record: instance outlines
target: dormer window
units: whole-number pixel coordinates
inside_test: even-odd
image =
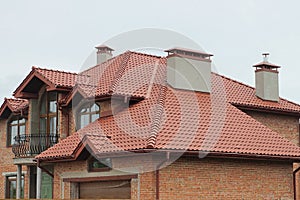
[[[51,146],[57,142],[58,136],[57,123],[58,125],[57,116],[57,93],[55,92],[46,92],[42,97],[40,104],[40,129],[39,133],[40,135],[50,139],[51,140],[46,142],[49,144],[45,144]]]
[[[91,104],[86,104],[82,107],[81,108],[78,113],[78,118],[77,122],[78,126],[78,129],[80,129],[84,127],[90,123],[95,121],[96,120],[100,117],[100,107],[95,103]]]
[[[91,172],[100,172],[107,171],[111,170],[112,166],[112,163],[110,158],[103,158],[97,159],[93,157],[91,157],[88,161],[88,171]]]
[[[8,125],[7,145],[7,146],[11,146],[15,143],[14,142],[15,137],[20,137],[21,135],[25,135],[26,131],[26,122],[25,118],[16,117],[11,120],[10,121]]]

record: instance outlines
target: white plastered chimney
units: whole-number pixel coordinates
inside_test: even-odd
[[[279,100],[279,93],[278,68],[280,68],[280,66],[272,64],[268,60],[269,53],[263,53],[264,58],[262,62],[252,66],[256,68],[255,73],[255,80],[256,96],[264,100],[278,102]]]
[[[168,52],[167,61],[167,83],[174,88],[179,89],[189,90],[202,92],[209,93],[211,92],[211,61],[210,57],[214,55],[208,54],[204,52],[188,49],[176,47],[171,49],[165,50],[165,52]]]
[[[94,48],[98,49],[97,50],[97,64],[100,64],[107,61],[108,60],[113,57],[112,51],[114,51],[113,49],[107,46],[103,45],[100,45]]]

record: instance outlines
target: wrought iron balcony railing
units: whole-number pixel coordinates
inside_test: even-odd
[[[39,154],[44,151],[58,142],[59,136],[58,134],[54,135],[45,135],[35,134],[31,134],[29,135],[19,135],[14,138],[14,143],[12,146],[12,151],[15,155],[15,157],[32,157]]]

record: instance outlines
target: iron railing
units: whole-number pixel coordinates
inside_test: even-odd
[[[39,154],[55,144],[58,143],[59,136],[58,134],[52,135],[28,134],[30,135],[19,135],[14,138],[14,143],[12,146],[12,151],[15,155],[15,157],[32,157]]]

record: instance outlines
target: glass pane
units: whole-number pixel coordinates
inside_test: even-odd
[[[56,113],[57,109],[57,106],[56,101],[50,101],[49,104],[49,113]]]
[[[90,123],[89,120],[89,115],[81,115],[80,120],[80,128],[82,128],[89,124]]]
[[[91,112],[99,111],[99,106],[97,104],[93,104],[91,107]]]
[[[14,180],[15,181],[10,181],[9,186],[9,198],[16,198],[16,181]]]
[[[26,133],[26,130],[25,125],[20,125],[19,128],[19,134],[22,135]]]
[[[93,114],[92,113],[91,118],[92,121],[90,122],[93,122],[97,120],[99,118],[99,114]]]
[[[25,123],[25,119],[24,118],[19,120],[19,124]]]
[[[18,126],[11,126],[11,133],[10,144],[12,145],[14,142],[15,135],[16,137],[18,134]]]
[[[50,135],[53,135],[51,136],[56,135],[57,130],[56,132],[56,124],[57,126],[56,121],[57,118],[55,117],[51,117],[50,120]]]
[[[9,192],[8,195],[10,195],[6,198],[15,199],[16,197],[16,178],[18,177],[7,177],[8,184],[8,188]],[[22,175],[21,182],[21,198],[24,198],[24,178]]]
[[[45,135],[46,135],[46,118],[40,118],[40,134]]]
[[[87,108],[82,108],[80,112],[81,113],[87,113],[88,112]]]

